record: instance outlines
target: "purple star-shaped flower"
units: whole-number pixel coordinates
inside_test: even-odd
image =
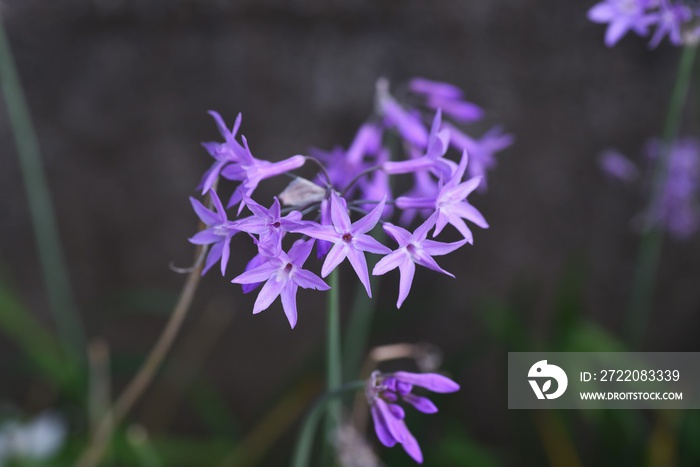
[[[406,426],[404,409],[396,403],[400,400],[411,405],[419,411],[428,414],[436,413],[438,409],[433,402],[426,398],[412,393],[413,386],[419,386],[438,393],[451,393],[459,390],[460,386],[452,380],[442,375],[431,373],[420,374],[406,372],[384,373],[375,370],[367,382],[365,393],[372,417],[376,434],[381,443],[388,447],[392,447],[400,443],[408,455],[418,463],[423,463],[423,456],[419,445]]]
[[[628,31],[633,30],[639,35],[644,36],[648,33],[648,27],[656,21],[655,15],[648,14],[648,9],[651,5],[650,0],[604,0],[592,7],[588,12],[588,19],[597,23],[608,23],[605,39],[605,44],[609,47],[614,46]]]
[[[475,139],[467,135],[452,125],[445,125],[449,128],[451,137],[450,142],[453,146],[459,150],[466,151],[469,155],[469,161],[468,170],[470,177],[482,176],[482,183],[478,186],[479,191],[485,191],[487,187],[486,180],[487,172],[496,166],[495,154],[513,144],[514,138],[511,134],[504,133],[502,127],[496,126],[489,130],[479,139]]]
[[[195,212],[199,218],[208,228],[199,232],[189,239],[191,243],[199,245],[212,245],[206,259],[205,266],[202,272],[202,276],[221,258],[221,274],[225,274],[230,252],[230,240],[238,231],[234,222],[227,219],[226,212],[217,194],[214,190],[210,190],[209,195],[217,212],[212,211],[206,207],[199,201],[191,197],[190,200]]]
[[[237,153],[240,145],[235,139],[237,133],[240,127],[242,117],[239,113],[231,130],[229,131],[219,113],[212,111],[207,112],[213,117],[221,134],[226,139],[224,143],[211,142],[201,143],[215,160],[214,164],[205,173],[200,184],[203,194],[209,191],[219,176],[223,167],[230,163],[234,163],[238,161]]]
[[[474,177],[462,183],[462,179],[467,167],[468,157],[466,151],[464,151],[459,165],[450,179],[444,183],[440,180],[440,190],[436,198],[422,198],[400,197],[396,199],[395,204],[399,209],[435,209],[437,213],[436,225],[433,237],[437,236],[448,223],[458,229],[468,243],[473,243],[473,236],[463,219],[467,219],[482,228],[488,228],[488,224],[481,213],[466,200],[467,196],[476,189],[481,181],[481,177]]]
[[[690,9],[684,5],[680,4],[671,5],[668,0],[660,0],[659,10],[653,14],[657,26],[649,45],[653,48],[657,47],[666,34],[674,45],[682,45],[682,40],[681,31],[683,24],[691,19],[693,15]]]
[[[246,205],[254,215],[249,217],[238,220],[235,224],[238,230],[259,236],[258,243],[258,247],[261,253],[265,256],[277,256],[281,250],[281,241],[285,232],[289,232],[300,226],[300,222],[302,218],[302,214],[297,211],[291,211],[287,216],[281,217],[281,208],[279,200],[275,196],[273,204],[269,209],[265,208],[247,196],[243,195],[243,200]]]
[[[483,110],[475,104],[468,102],[463,99],[463,91],[458,87],[448,83],[430,80],[424,78],[416,77],[411,80],[408,85],[411,91],[425,96],[427,106],[434,109],[441,109],[449,116],[458,121],[466,123],[476,121],[482,118],[483,114]]]
[[[331,242],[333,246],[328,253],[322,267],[321,276],[325,277],[339,265],[347,257],[366,290],[367,294],[372,297],[366,260],[364,252],[387,254],[392,251],[367,234],[378,222],[383,212],[385,203],[384,199],[371,211],[367,215],[355,222],[351,223],[345,204],[340,196],[334,192],[331,194],[330,209],[331,225],[322,225],[310,222],[304,227],[298,229],[295,231],[320,240]]]
[[[443,158],[448,148],[450,137],[450,132],[445,129],[441,129],[441,110],[438,109],[434,117],[429,136],[427,150],[423,156],[403,161],[389,161],[384,163],[382,167],[389,174],[398,174],[429,170],[438,175],[444,175],[449,176],[453,171],[455,167],[455,163]]]
[[[390,224],[385,224],[384,229],[399,244],[399,248],[383,258],[377,263],[372,272],[373,275],[382,275],[398,267],[400,272],[400,282],[397,308],[400,308],[409,293],[415,272],[415,264],[417,264],[452,277],[455,276],[440,267],[432,257],[450,253],[465,244],[466,240],[450,243],[444,243],[426,239],[428,232],[436,224],[437,212],[415,230],[413,234],[403,228]]]
[[[257,314],[266,309],[280,296],[283,308],[291,327],[295,327],[297,320],[297,314],[296,295],[299,287],[307,289],[326,290],[330,288],[324,281],[311,272],[302,268],[312,249],[314,240],[307,241],[299,240],[291,248],[288,253],[280,252],[279,256],[269,258],[266,262],[243,273],[232,280],[233,283],[244,284],[255,284],[266,281],[259,294],[254,305],[253,313]]]
[[[277,162],[273,162],[257,159],[253,156],[248,145],[246,138],[242,135],[243,146],[238,148],[234,148],[237,154],[237,162],[225,166],[221,171],[221,175],[229,180],[242,181],[241,186],[233,194],[227,205],[230,207],[240,202],[244,195],[251,196],[254,191],[262,180],[274,177],[294,170],[304,165],[305,161],[305,157],[301,155],[296,155],[284,160]],[[242,202],[237,213],[240,213],[243,208]]]

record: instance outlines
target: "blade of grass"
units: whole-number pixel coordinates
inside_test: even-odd
[[[42,373],[47,378],[68,392],[75,394],[78,385],[74,379],[77,371],[76,365],[63,357],[60,344],[50,332],[25,309],[19,300],[5,284],[0,283],[0,330],[19,346]]]
[[[43,169],[37,136],[32,123],[28,107],[17,71],[1,17],[0,18],[0,82],[5,100],[7,112],[16,144],[37,248],[47,295],[64,351],[80,356],[84,354],[84,335],[72,294],[47,180]]]

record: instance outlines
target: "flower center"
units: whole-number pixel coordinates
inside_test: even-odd
[[[282,224],[278,221],[277,221],[272,224],[272,227],[277,228],[279,228],[281,225]]]
[[[292,263],[287,263],[284,269],[287,273],[291,272],[291,271],[293,267]]]
[[[346,243],[350,243],[351,242],[353,237],[352,236],[350,233],[346,233],[342,236],[342,240],[346,242]]]

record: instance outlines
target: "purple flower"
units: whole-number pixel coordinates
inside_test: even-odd
[[[639,171],[636,165],[619,152],[614,150],[607,150],[600,155],[599,162],[600,168],[609,176],[624,182],[631,182],[635,180],[639,177]]]
[[[465,244],[466,240],[450,243],[444,243],[426,239],[429,230],[435,225],[437,212],[415,230],[413,234],[403,228],[390,224],[385,224],[384,229],[398,243],[399,248],[386,256],[378,262],[373,270],[372,275],[382,275],[398,267],[400,272],[400,282],[397,308],[401,307],[410,290],[415,271],[415,263],[454,278],[454,275],[442,269],[432,257],[450,253]]]
[[[588,19],[597,23],[608,23],[608,28],[606,32],[605,43],[608,47],[614,46],[628,31],[632,30],[644,37],[648,32],[648,26],[656,21],[655,15],[648,14],[647,10],[651,5],[650,0],[604,0],[591,8],[588,12]]]
[[[326,283],[313,273],[302,268],[311,251],[314,241],[308,241],[298,240],[291,248],[288,253],[280,252],[279,256],[269,258],[268,261],[243,273],[232,280],[233,283],[244,284],[255,284],[266,281],[259,294],[254,305],[253,313],[257,314],[266,309],[280,296],[283,308],[291,327],[295,327],[297,320],[296,294],[299,286],[306,289],[326,290],[330,288]]]
[[[377,200],[386,197],[387,200],[392,199],[392,191],[389,176],[384,170],[376,170],[360,178],[357,183],[359,186],[364,200]],[[376,161],[379,166],[383,165],[389,158],[389,150],[382,150],[378,155]],[[386,205],[381,218],[390,218],[394,211],[392,205]],[[368,203],[360,206],[369,212],[375,205]]]
[[[251,196],[254,191],[262,180],[274,177],[294,170],[304,165],[305,161],[305,157],[301,155],[296,155],[284,160],[275,163],[254,158],[250,150],[246,138],[242,135],[243,146],[236,149],[237,157],[237,162],[225,166],[221,171],[221,175],[229,180],[242,181],[241,186],[233,194],[228,204],[228,208],[238,203],[243,199],[243,195]],[[239,215],[243,208],[243,204],[241,204],[238,211]]]
[[[660,43],[664,36],[668,35],[671,42],[675,45],[682,45],[681,29],[683,24],[691,19],[693,15],[689,8],[681,4],[672,5],[666,0],[660,0],[660,6],[658,11],[653,14],[657,27],[650,42],[650,47],[655,48]]]
[[[406,110],[387,93],[379,97],[380,105],[380,111],[384,118],[384,123],[389,127],[395,128],[404,139],[410,143],[421,148],[425,148],[428,142],[428,133],[425,128],[419,117],[415,114]]]
[[[678,140],[671,146],[661,200],[654,212],[649,213],[653,219],[662,226],[673,236],[678,239],[686,239],[700,229],[700,141],[694,138],[686,138]],[[652,158],[657,159],[661,156],[664,146],[656,142],[652,142],[647,149]]]
[[[443,158],[448,148],[451,133],[447,130],[441,130],[441,111],[439,108],[434,117],[429,136],[427,150],[423,156],[408,160],[395,162],[389,161],[383,164],[383,170],[389,174],[395,174],[410,173],[425,170],[429,170],[438,175],[444,175],[448,176],[454,171],[455,163]]]
[[[368,162],[379,157],[383,151],[381,146],[382,130],[375,124],[365,123],[359,129],[347,152],[338,146],[329,152],[317,150],[311,152],[313,156],[325,163],[326,169],[331,179],[330,183],[338,190],[343,190],[352,182],[356,175],[372,166]],[[345,194],[352,199],[354,193],[362,187],[358,184],[354,186]],[[323,175],[319,174],[320,181],[325,183]],[[369,161],[366,156],[370,157]]]
[[[409,88],[414,92],[426,96],[426,105],[433,109],[442,109],[445,114],[459,121],[466,123],[476,121],[482,118],[483,114],[483,110],[475,104],[463,100],[463,93],[461,89],[453,85],[448,83],[429,80],[424,78],[416,77],[409,82]]]
[[[343,199],[334,192],[331,194],[330,209],[331,225],[321,225],[310,222],[304,227],[298,229],[295,231],[320,240],[331,242],[333,246],[328,253],[322,267],[321,276],[325,277],[339,265],[347,257],[370,297],[371,293],[367,263],[363,252],[382,254],[387,254],[392,251],[367,234],[378,222],[382,214],[385,203],[384,199],[371,211],[367,215],[352,224]]]
[[[247,196],[243,195],[243,200],[246,205],[254,215],[237,221],[236,220],[235,225],[238,230],[259,236],[258,247],[261,253],[265,256],[277,256],[281,250],[281,241],[285,232],[289,232],[300,226],[300,222],[302,217],[301,213],[297,211],[292,211],[286,216],[282,217],[279,200],[275,197],[273,204],[269,210],[265,208]]]
[[[217,194],[214,190],[210,190],[209,194],[215,208],[216,212],[211,211],[199,201],[191,197],[190,200],[195,212],[200,219],[207,227],[207,229],[202,230],[189,239],[191,243],[199,245],[212,245],[206,259],[205,266],[202,272],[202,276],[221,258],[221,274],[225,274],[230,252],[230,240],[238,231],[233,221],[229,221],[225,211]]]
[[[404,409],[396,403],[400,400],[411,405],[419,411],[428,414],[436,413],[438,409],[429,399],[413,394],[412,390],[414,386],[419,386],[438,393],[448,393],[457,391],[461,388],[457,383],[444,376],[432,373],[419,374],[406,372],[386,373],[375,371],[367,382],[365,389],[365,395],[369,405],[377,436],[381,443],[388,447],[392,447],[400,443],[408,455],[418,463],[423,463],[423,455],[417,442],[406,426]]]
[[[214,183],[218,178],[223,167],[230,163],[234,163],[238,161],[238,155],[240,145],[235,139],[241,123],[241,114],[239,113],[235,121],[233,128],[229,131],[219,113],[212,111],[207,112],[213,117],[221,134],[225,138],[225,143],[208,142],[202,144],[205,148],[215,160],[214,164],[205,173],[200,184],[203,195],[210,190]]]
[[[451,125],[445,125],[449,128],[451,137],[450,143],[456,148],[461,151],[466,151],[469,155],[469,161],[468,170],[470,177],[482,176],[482,183],[478,186],[479,191],[485,191],[487,187],[487,181],[486,176],[488,171],[496,167],[496,163],[495,154],[513,144],[514,138],[512,135],[503,132],[502,127],[498,126],[494,127],[487,132],[478,140],[472,138],[455,127]]]
[[[436,227],[432,237],[437,236],[448,223],[458,229],[468,243],[473,243],[473,236],[463,219],[469,220],[482,228],[488,228],[488,224],[481,213],[466,200],[467,196],[476,189],[481,181],[481,177],[473,177],[465,182],[461,182],[467,166],[468,156],[464,151],[459,165],[450,179],[444,183],[440,180],[440,189],[436,198],[420,198],[400,197],[396,199],[395,205],[401,209],[436,209],[437,215]]]

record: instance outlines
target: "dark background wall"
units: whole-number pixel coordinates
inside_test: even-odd
[[[631,222],[642,204],[635,191],[607,182],[595,164],[598,152],[612,145],[636,157],[647,138],[660,135],[680,51],[666,45],[649,52],[643,39],[628,37],[612,50],[603,46],[604,28],[586,21],[586,12],[593,2],[564,2],[559,0],[423,1],[354,0],[240,1],[5,0],[0,5],[35,122],[74,288],[89,337],[104,337],[115,352],[136,360],[159,334],[167,310],[184,278],[168,269],[169,261],[184,266],[191,261],[192,247],[185,241],[197,228],[188,200],[210,160],[198,142],[219,138],[206,110],[216,109],[229,121],[242,111],[244,132],[257,154],[276,158],[349,143],[356,129],[371,110],[374,81],[384,75],[396,83],[418,75],[462,86],[468,99],[486,108],[485,124],[472,127],[476,135],[499,122],[516,137],[516,144],[502,153],[486,194],[473,197],[492,227],[475,233],[475,245],[443,259],[440,264],[457,275],[456,281],[419,270],[412,294],[400,312],[394,309],[397,277],[390,274],[381,293],[374,344],[421,340],[441,346],[466,394],[454,407],[470,433],[487,445],[506,446],[514,435],[508,428],[502,377],[506,346],[492,341],[477,314],[482,303],[507,300],[520,286],[532,291],[533,308],[522,316],[533,336],[544,340],[548,334],[552,300],[566,268],[581,268],[585,316],[616,334],[621,327],[638,241]],[[186,332],[204,316],[233,315],[200,370],[223,396],[233,416],[248,427],[321,343],[324,326],[323,304],[317,295],[302,293],[299,326],[291,332],[278,304],[256,317],[251,314],[253,298],[228,283],[253,250],[238,241],[227,280],[211,273],[203,280]],[[32,310],[49,321],[15,148],[4,111],[0,113],[0,239],[0,261]],[[697,350],[695,329],[700,308],[698,236],[685,243],[666,242],[650,330],[643,341],[645,350]],[[16,374],[10,365],[2,365],[0,396],[21,402],[29,376]],[[197,425],[182,411],[176,430],[197,431]],[[683,132],[693,134],[698,115],[693,111],[687,114]],[[278,193],[281,185],[264,184],[260,197]],[[10,344],[2,343],[3,352],[16,352]]]

